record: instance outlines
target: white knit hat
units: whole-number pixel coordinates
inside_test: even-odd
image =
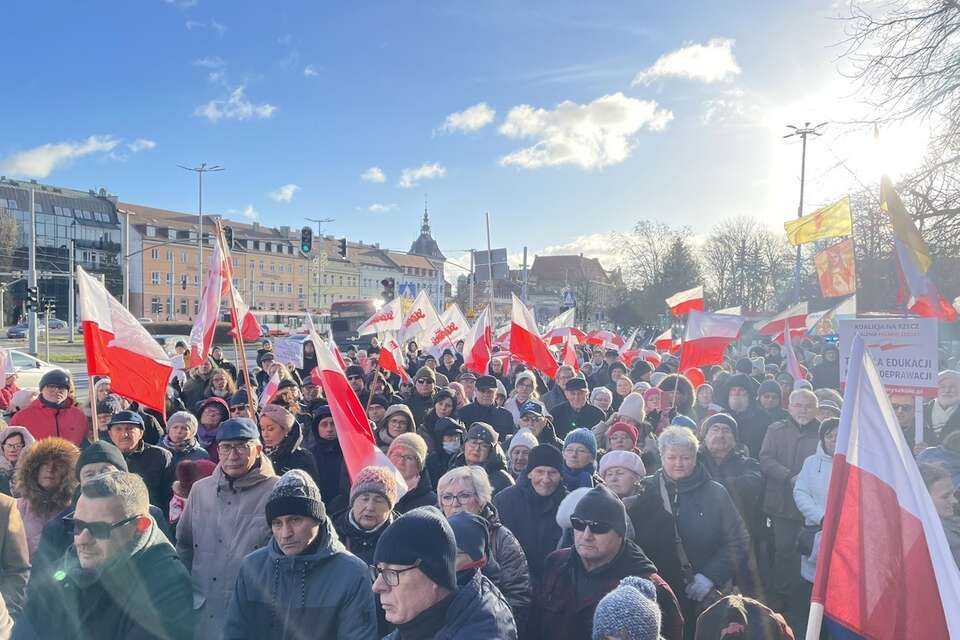
[[[520,428],[511,438],[507,453],[508,457],[516,446],[523,446],[531,449],[539,444],[538,440],[529,428]]]
[[[644,422],[645,418],[645,403],[642,395],[636,392],[632,392],[625,396],[617,412],[621,416],[627,417],[638,423]]]
[[[616,467],[623,468],[633,472],[642,478],[646,475],[645,465],[639,455],[631,451],[616,450],[612,450],[605,453],[600,460],[599,467],[599,473],[602,478],[607,469]]]
[[[563,529],[567,529],[571,528],[570,518],[581,498],[593,488],[590,487],[581,487],[570,492],[563,499],[557,509],[556,520],[557,524]]]

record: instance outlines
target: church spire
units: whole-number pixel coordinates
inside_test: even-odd
[[[428,210],[427,201],[427,194],[424,197],[424,212],[422,224],[421,229],[421,234],[430,234],[430,230]]]

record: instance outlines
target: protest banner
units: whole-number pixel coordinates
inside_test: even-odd
[[[293,363],[297,368],[303,368],[303,341],[290,338],[285,338],[274,343],[274,350],[276,361],[285,365]]]

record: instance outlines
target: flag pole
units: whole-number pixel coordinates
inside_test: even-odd
[[[824,612],[824,608],[823,604],[811,601],[808,619],[805,640],[819,640]]]
[[[257,397],[254,393],[250,378],[248,364],[245,352],[240,321],[234,291],[232,276],[232,264],[229,251],[225,246],[221,222],[220,218],[215,218],[216,240],[220,245],[225,264],[229,265],[230,269],[228,280],[230,289],[229,298],[234,327],[234,343],[239,355],[245,385],[248,397],[247,410],[248,416],[252,418],[254,414],[252,406]]]
[[[93,442],[99,441],[99,429],[97,409],[96,392],[93,377],[88,373],[88,388],[89,400],[91,408],[91,421],[93,437]]]

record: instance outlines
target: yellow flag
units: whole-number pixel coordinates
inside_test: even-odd
[[[929,270],[932,260],[926,244],[908,214],[901,200],[893,187],[889,177],[883,176],[881,182],[881,210],[886,213],[893,229],[895,237],[906,245],[913,255],[921,270],[925,272]]]
[[[849,236],[853,233],[851,211],[848,197],[845,197],[835,203],[822,208],[809,215],[784,223],[785,228],[789,242],[794,245],[802,244],[822,239],[836,237]]]

